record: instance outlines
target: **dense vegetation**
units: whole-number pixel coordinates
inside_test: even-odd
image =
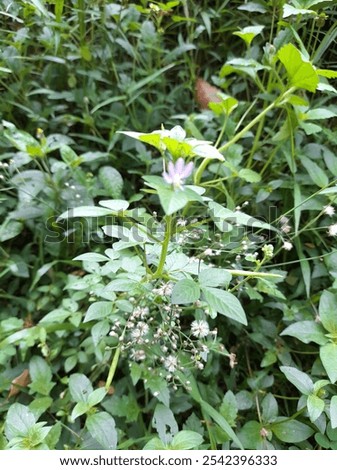
[[[83,0],[0,0],[0,243],[0,449],[337,449],[337,269],[335,200],[337,196],[336,115],[336,56],[337,16],[336,1],[304,0],[205,1],[185,0],[167,2]]]

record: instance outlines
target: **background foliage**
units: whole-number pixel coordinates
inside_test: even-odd
[[[335,84],[337,18],[336,1],[193,1],[147,2],[0,0],[0,119],[0,224],[0,446],[5,449],[132,449],[153,448],[192,449],[337,449],[337,338],[336,249],[337,222],[334,212],[337,173]],[[194,163],[194,172],[175,187],[161,177],[164,166],[181,158]],[[195,88],[199,76],[221,91],[205,109]]]

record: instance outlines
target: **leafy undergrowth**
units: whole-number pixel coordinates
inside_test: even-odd
[[[0,5],[0,113],[2,120],[0,139],[0,254],[0,448],[16,449],[337,449],[337,293],[336,214],[337,181],[335,79],[333,43],[337,33],[337,14],[334,1],[212,2],[201,1],[137,2],[54,2],[1,0]]]

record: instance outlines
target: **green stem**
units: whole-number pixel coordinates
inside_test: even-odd
[[[253,127],[263,119],[266,114],[277,106],[283,100],[290,94],[293,93],[296,87],[291,87],[278,98],[267,107],[251,121],[239,132],[231,139],[225,144],[218,149],[220,153],[221,152],[225,151],[239,140]],[[194,182],[197,186],[200,182],[202,175],[208,164],[213,159],[207,158],[203,160],[195,174]]]
[[[105,389],[108,391],[110,387],[116,370],[118,363],[121,351],[121,345],[119,345],[116,350],[112,361],[110,367],[108,375],[105,386]]]
[[[165,237],[162,246],[159,262],[157,269],[154,274],[154,277],[159,277],[162,275],[168,250],[169,243],[171,238],[172,224],[172,216],[168,214],[165,218],[166,224],[166,228]]]

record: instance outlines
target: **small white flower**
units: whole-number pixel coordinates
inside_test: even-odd
[[[284,250],[289,251],[293,248],[293,244],[291,242],[287,241],[286,240],[283,244],[283,246],[282,246]]]
[[[237,365],[236,356],[234,353],[230,353],[229,358],[229,364],[232,369]]]
[[[198,338],[202,338],[206,337],[209,333],[209,326],[207,322],[203,320],[196,320],[192,322],[191,327],[191,331],[192,335]]]
[[[132,350],[131,354],[131,358],[136,361],[142,361],[146,359],[146,355],[144,350],[140,349],[142,350]]]
[[[210,248],[208,248],[202,253],[206,256],[213,256],[214,253],[212,249]]]
[[[330,225],[328,229],[328,234],[331,236],[336,236],[337,234],[337,223]]]
[[[324,213],[325,214],[331,217],[332,216],[335,214],[335,208],[333,206],[329,205],[328,205],[326,206],[325,206],[323,211]]]
[[[177,359],[175,356],[171,355],[169,355],[164,361],[164,366],[169,372],[173,372],[176,370],[177,366]]]

